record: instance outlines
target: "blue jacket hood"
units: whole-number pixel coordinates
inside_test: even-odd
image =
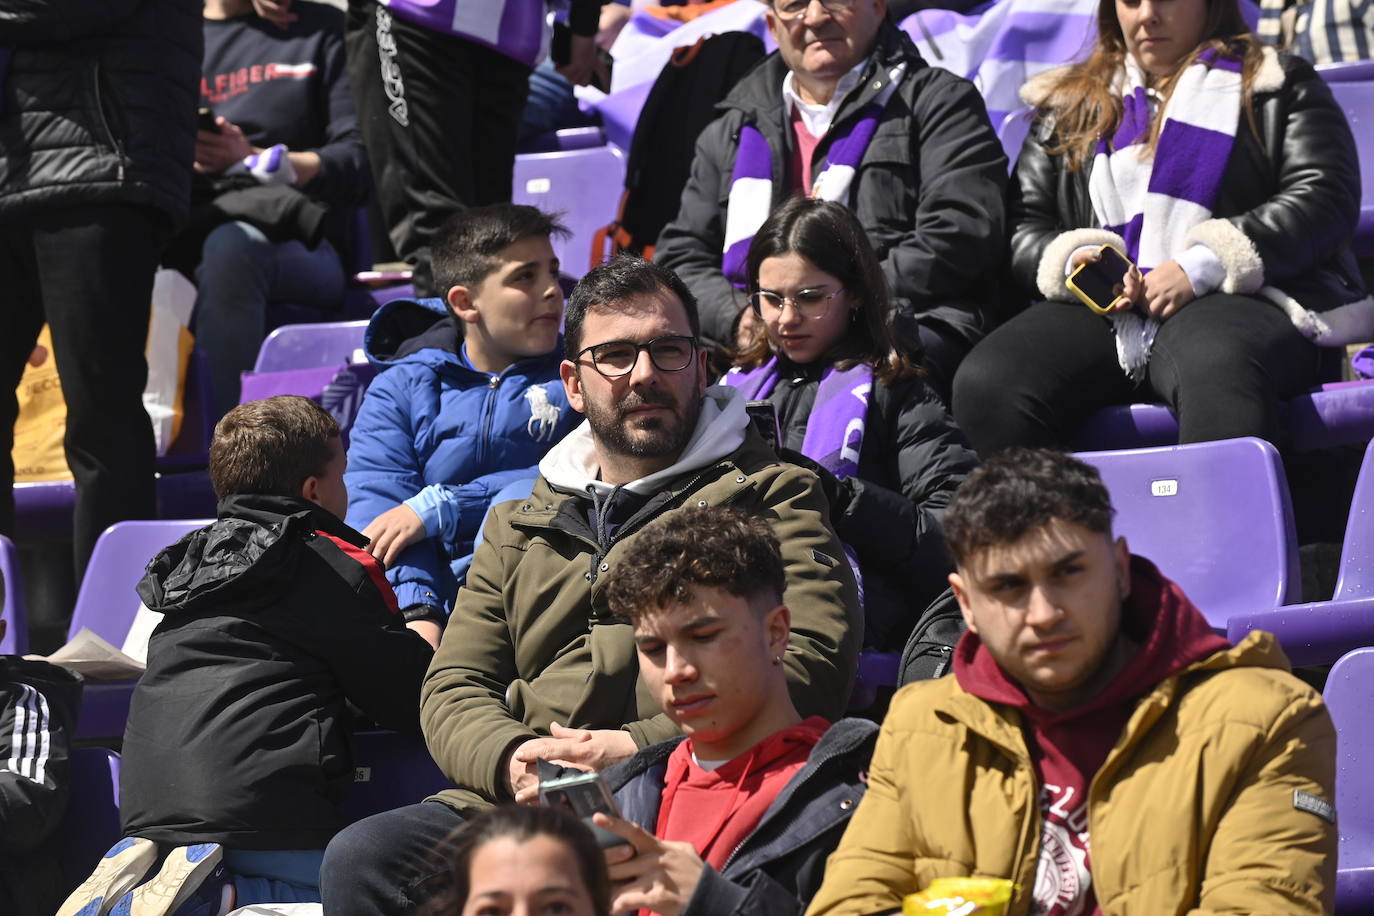
[[[371,318],[364,336],[364,350],[369,360],[379,372],[401,361],[415,359],[436,368],[443,363],[465,367],[459,355],[462,335],[457,322],[442,298],[395,299],[383,304]]]

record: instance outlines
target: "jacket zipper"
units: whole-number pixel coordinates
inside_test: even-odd
[[[100,64],[97,60],[92,69],[96,108],[106,140],[117,157],[117,179],[123,182],[125,175],[125,161],[126,157],[122,143],[116,139],[111,128],[105,112],[100,83]]]
[[[483,407],[481,430],[476,449],[478,466],[485,466],[486,459],[485,450],[485,444],[489,436],[491,420],[493,414],[497,391],[505,374],[504,370],[499,374],[489,376],[488,385]]]

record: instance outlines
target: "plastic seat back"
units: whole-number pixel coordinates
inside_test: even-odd
[[[1367,446],[1350,506],[1341,557],[1339,576],[1332,600],[1345,600],[1374,596],[1374,440]]]
[[[1230,615],[1268,609],[1297,600],[1300,588],[1295,530],[1291,505],[1279,455],[1272,445],[1255,437],[1176,446],[1111,452],[1084,452],[1077,456],[1099,469],[1116,509],[1115,533],[1126,537],[1132,551],[1153,561],[1165,576],[1177,582],[1217,629],[1224,631]]]
[[[0,640],[0,655],[21,655],[29,652],[28,641],[27,608],[19,566],[17,549],[10,539],[0,534],[0,616],[6,623],[6,632]]]
[[[1337,732],[1337,767],[1336,804],[1340,837],[1337,885],[1337,912],[1367,912],[1374,906],[1374,729],[1370,729],[1369,712],[1374,706],[1374,648],[1359,648],[1342,656],[1331,669],[1323,695]]]
[[[102,533],[94,549],[79,590],[69,629],[69,639],[84,626],[118,648],[123,646],[141,605],[135,589],[149,562],[156,554],[188,533],[208,524],[210,520],[184,520],[125,521],[115,524]]]
[[[625,156],[617,147],[608,144],[597,147],[518,155],[515,162],[513,182],[513,203],[535,206],[546,212],[561,212],[561,221],[571,230],[568,238],[553,238],[553,247],[560,260],[562,273],[578,279],[589,269],[596,231],[615,218],[625,181]]]
[[[1374,68],[1367,60],[1358,63],[1319,68],[1320,72],[1330,87],[1336,101],[1344,111],[1349,122],[1356,144],[1362,181],[1362,195],[1360,205],[1360,218],[1353,245],[1355,253],[1362,257],[1374,256]]]
[[[261,346],[253,372],[267,372],[337,366],[352,362],[356,351],[363,347],[364,333],[368,324],[366,320],[283,325],[270,333]]]

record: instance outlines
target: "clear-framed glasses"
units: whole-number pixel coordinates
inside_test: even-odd
[[[812,0],[774,0],[774,11],[782,20],[794,20],[802,18],[811,4]],[[818,0],[821,6],[828,12],[832,13],[849,9],[853,4],[854,0]]]
[[[817,320],[823,318],[828,312],[832,301],[843,289],[838,289],[828,292],[821,288],[800,290],[792,297],[781,296],[771,291],[757,291],[749,295],[749,303],[756,314],[763,318],[780,315],[785,307],[789,305],[804,319]]]
[[[579,361],[584,354],[589,355],[594,368],[606,378],[613,379],[628,375],[634,368],[638,360],[640,351],[647,351],[654,367],[663,372],[676,372],[687,368],[691,363],[698,344],[695,337],[681,335],[664,335],[639,344],[631,341],[610,341],[583,348],[576,356]]]

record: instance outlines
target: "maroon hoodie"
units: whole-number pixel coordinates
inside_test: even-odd
[[[973,632],[966,633],[955,649],[954,673],[962,690],[987,701],[1019,709],[1040,790],[1042,840],[1031,911],[1038,916],[1083,916],[1100,913],[1091,882],[1086,798],[1089,784],[1120,735],[1138,700],[1165,678],[1231,645],[1213,631],[1207,621],[1176,584],[1162,576],[1147,559],[1131,556],[1131,591],[1123,606],[1122,627],[1138,637],[1141,648],[1102,693],[1075,709],[1056,713],[1036,707],[1021,688],[1000,667]]]

